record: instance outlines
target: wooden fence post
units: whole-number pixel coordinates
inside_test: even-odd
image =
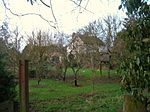
[[[29,94],[28,79],[28,61],[26,60],[19,60],[19,84],[20,94],[19,92],[20,96],[20,112],[29,112]]]

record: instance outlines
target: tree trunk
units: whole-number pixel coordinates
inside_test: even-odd
[[[78,86],[77,81],[77,75],[76,73],[74,78],[75,84],[75,86]]]
[[[65,70],[63,74],[63,81],[67,80],[66,79],[66,77],[67,67],[65,67]]]
[[[80,69],[74,70],[76,69],[72,67],[72,68],[74,75],[74,82],[75,86],[78,86],[77,81],[77,74],[79,70]]]
[[[145,104],[145,102],[142,102],[136,99],[132,96],[128,95],[125,95],[124,98],[123,112],[147,112],[146,102]]]
[[[65,74],[63,77],[63,80],[65,83],[66,79]]]
[[[38,86],[40,84],[41,80],[41,78],[39,78],[38,81]]]
[[[109,67],[108,73],[108,77],[110,80],[110,69]]]
[[[100,62],[99,71],[99,72],[102,77],[102,62]]]
[[[150,93],[150,87],[148,87],[148,93]]]
[[[110,78],[110,74],[111,66],[111,55],[109,53],[109,67],[108,74],[108,78]]]

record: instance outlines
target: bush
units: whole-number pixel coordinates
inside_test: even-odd
[[[36,70],[30,70],[29,73],[29,78],[36,78]]]
[[[7,69],[6,68],[6,61],[5,57],[1,52],[0,54],[0,102],[7,101],[5,100],[9,100],[13,101],[16,95],[15,87],[16,87],[15,77],[9,73]]]

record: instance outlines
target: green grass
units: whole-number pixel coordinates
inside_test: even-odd
[[[112,84],[106,83],[95,83],[94,90],[93,92],[93,87],[91,83],[87,83],[87,84],[80,87],[74,87],[73,85],[59,81],[51,80],[42,80],[41,85],[46,85],[42,87],[38,87],[32,86],[37,84],[37,81],[35,80],[30,80],[29,86],[30,88],[30,104],[34,111],[35,110],[37,112],[117,112],[119,108],[120,110],[122,107],[122,97],[120,89],[120,85],[117,83],[110,83]]]
[[[88,68],[83,68],[79,70],[79,73],[81,76],[88,77],[88,78],[92,76],[93,74],[92,69]],[[95,70],[96,73],[94,74],[97,76],[108,76],[108,70],[102,70],[102,74],[101,74],[99,69]],[[110,75],[112,76],[117,75],[117,71],[115,70],[110,70]],[[67,75],[72,75],[73,73],[72,69],[70,68],[68,68],[67,71]]]

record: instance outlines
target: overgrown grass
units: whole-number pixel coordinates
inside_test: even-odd
[[[106,83],[95,83],[94,88],[93,90],[93,86],[92,83],[87,83],[87,84],[80,87],[74,87],[73,85],[59,81],[51,80],[44,80],[42,81],[40,86],[36,86],[37,82],[36,80],[30,80],[29,87],[30,85],[30,104],[33,110],[37,112],[116,112],[120,109],[122,108],[122,97],[119,84],[117,83],[110,83],[112,84]]]

